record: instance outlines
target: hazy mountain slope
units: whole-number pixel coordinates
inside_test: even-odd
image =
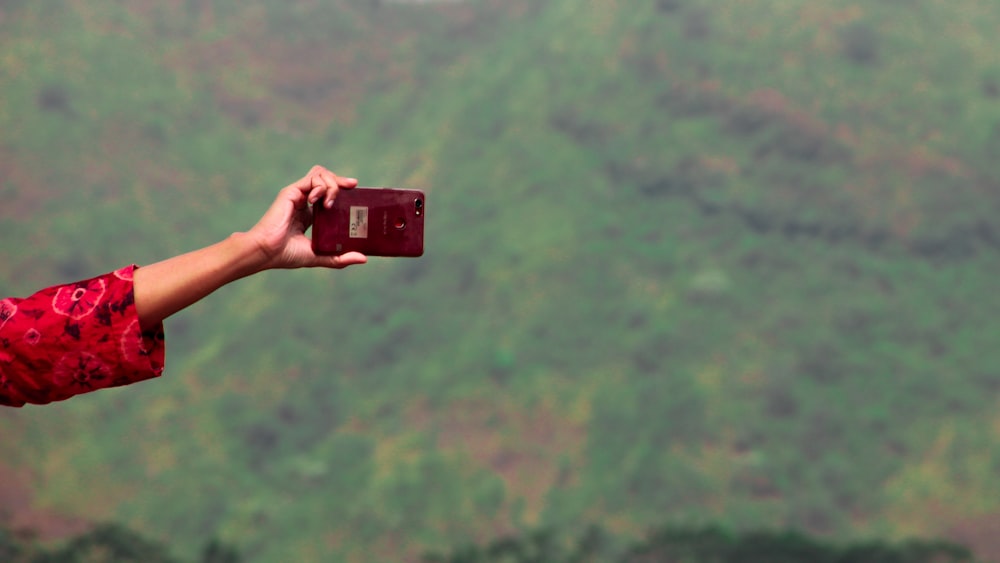
[[[530,525],[600,522],[626,534],[667,522],[718,522],[739,527],[793,526],[835,535],[926,534],[968,538],[996,513],[994,397],[1000,363],[992,284],[998,270],[993,126],[997,123],[997,57],[987,41],[998,17],[975,2],[848,3],[650,1],[577,3],[556,0],[533,4],[480,3],[434,7],[304,2],[277,9],[208,2],[131,11],[58,2],[15,6],[4,13],[0,161],[3,168],[5,286],[22,293],[37,285],[192,248],[250,223],[274,189],[318,160],[374,184],[424,187],[429,193],[428,255],[417,261],[381,261],[339,274],[304,272],[267,275],[227,289],[169,323],[170,376],[154,383],[4,416],[1,439],[35,475],[37,504],[67,513],[119,519],[192,550],[213,534],[241,546],[255,560],[344,558],[389,560]]]

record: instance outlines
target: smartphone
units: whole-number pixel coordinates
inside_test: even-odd
[[[421,190],[408,189],[359,187],[351,189],[340,189],[332,207],[328,209],[321,205],[314,206],[312,233],[312,244],[315,254],[338,255],[351,251],[357,251],[370,256],[390,256],[417,257],[423,254],[425,195]]]

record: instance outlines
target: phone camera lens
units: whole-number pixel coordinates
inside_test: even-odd
[[[417,198],[414,202],[415,209],[418,216],[422,213],[423,205],[423,200],[419,198]]]

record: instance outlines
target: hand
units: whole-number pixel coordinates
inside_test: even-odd
[[[261,269],[313,267],[342,268],[354,264],[366,263],[367,257],[357,252],[350,252],[337,256],[317,256],[312,249],[311,240],[305,236],[305,232],[312,224],[313,214],[310,204],[331,207],[339,189],[350,189],[357,185],[357,179],[340,177],[318,164],[312,168],[306,176],[281,190],[274,202],[257,224],[247,233],[258,246],[264,259]]]

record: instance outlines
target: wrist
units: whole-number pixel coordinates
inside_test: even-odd
[[[228,249],[227,255],[232,261],[238,277],[248,276],[270,268],[275,252],[259,241],[248,232],[233,232],[223,243]]]

